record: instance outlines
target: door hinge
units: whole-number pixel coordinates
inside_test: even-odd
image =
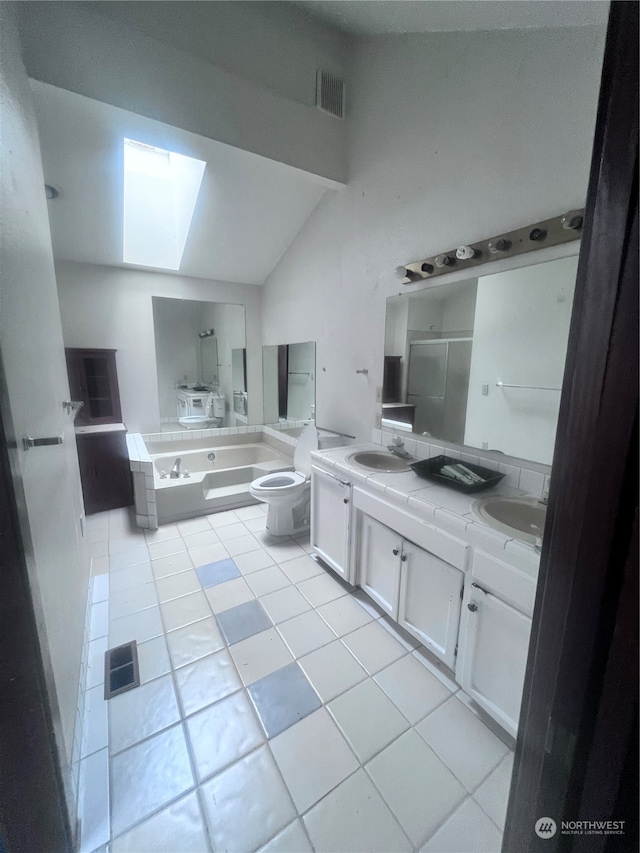
[[[460,590],[460,599],[462,600],[464,596],[464,588],[463,586]]]
[[[457,658],[458,652],[458,644],[456,644],[454,651],[454,658]]]

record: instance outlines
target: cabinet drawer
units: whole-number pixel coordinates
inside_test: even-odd
[[[477,549],[474,554],[472,566],[472,580],[485,590],[494,594],[526,615],[531,616],[533,612],[536,590],[536,579],[530,575],[500,560]]]
[[[433,554],[456,568],[465,571],[469,546],[464,542],[450,535],[408,513],[374,497],[356,487],[353,491],[353,497],[354,507],[379,521],[413,543]]]

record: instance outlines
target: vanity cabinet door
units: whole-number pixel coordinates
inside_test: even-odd
[[[457,678],[466,693],[470,696],[515,738],[517,731],[531,626],[531,619],[475,584],[469,584],[464,597],[456,674]]]
[[[384,611],[397,621],[400,584],[400,572],[402,545],[402,537],[379,522],[364,514],[360,513],[358,529],[358,582],[361,587]]]
[[[132,480],[129,463],[125,431],[83,434],[76,436],[79,466],[86,515],[132,505],[133,501]]]
[[[464,573],[425,550],[405,541],[403,547],[399,615],[399,623],[450,668],[454,667],[461,606],[461,595],[464,579]]]
[[[312,465],[311,490],[311,545],[314,551],[329,567],[346,580],[351,582],[349,553],[350,547],[351,483]]]

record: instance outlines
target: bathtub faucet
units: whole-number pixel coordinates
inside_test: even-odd
[[[170,474],[170,478],[180,478],[180,472],[181,458],[176,458],[175,462]]]

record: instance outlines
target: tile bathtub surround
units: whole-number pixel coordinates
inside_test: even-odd
[[[150,434],[128,433],[126,439],[134,490],[135,519],[137,527],[154,531],[158,529],[157,501],[154,487],[153,464],[150,453],[167,452],[167,446],[174,442],[192,442],[206,440],[207,445],[213,447],[263,441],[262,426],[247,426],[245,427],[204,430],[181,430],[174,432],[164,432]],[[291,449],[287,444],[280,443],[279,447]],[[197,533],[197,528],[193,524],[193,533]],[[201,528],[211,535],[211,531]]]
[[[96,585],[89,652],[85,728],[79,786],[83,835],[80,850],[93,853],[108,844],[112,853],[171,850],[298,851],[427,851],[465,849],[465,839],[478,839],[478,850],[499,851],[513,757],[508,748],[456,694],[458,689],[402,633],[394,630],[361,592],[353,592],[307,554],[308,540],[272,540],[257,524],[266,513],[262,506],[209,516],[144,533],[126,511],[103,514],[110,522],[104,569],[110,582]],[[138,638],[141,687],[104,702],[102,655],[108,645]],[[207,532],[203,521],[221,540],[210,547],[188,537]],[[256,550],[234,555],[227,549],[251,535]],[[204,560],[199,553],[217,547],[216,559]]]

